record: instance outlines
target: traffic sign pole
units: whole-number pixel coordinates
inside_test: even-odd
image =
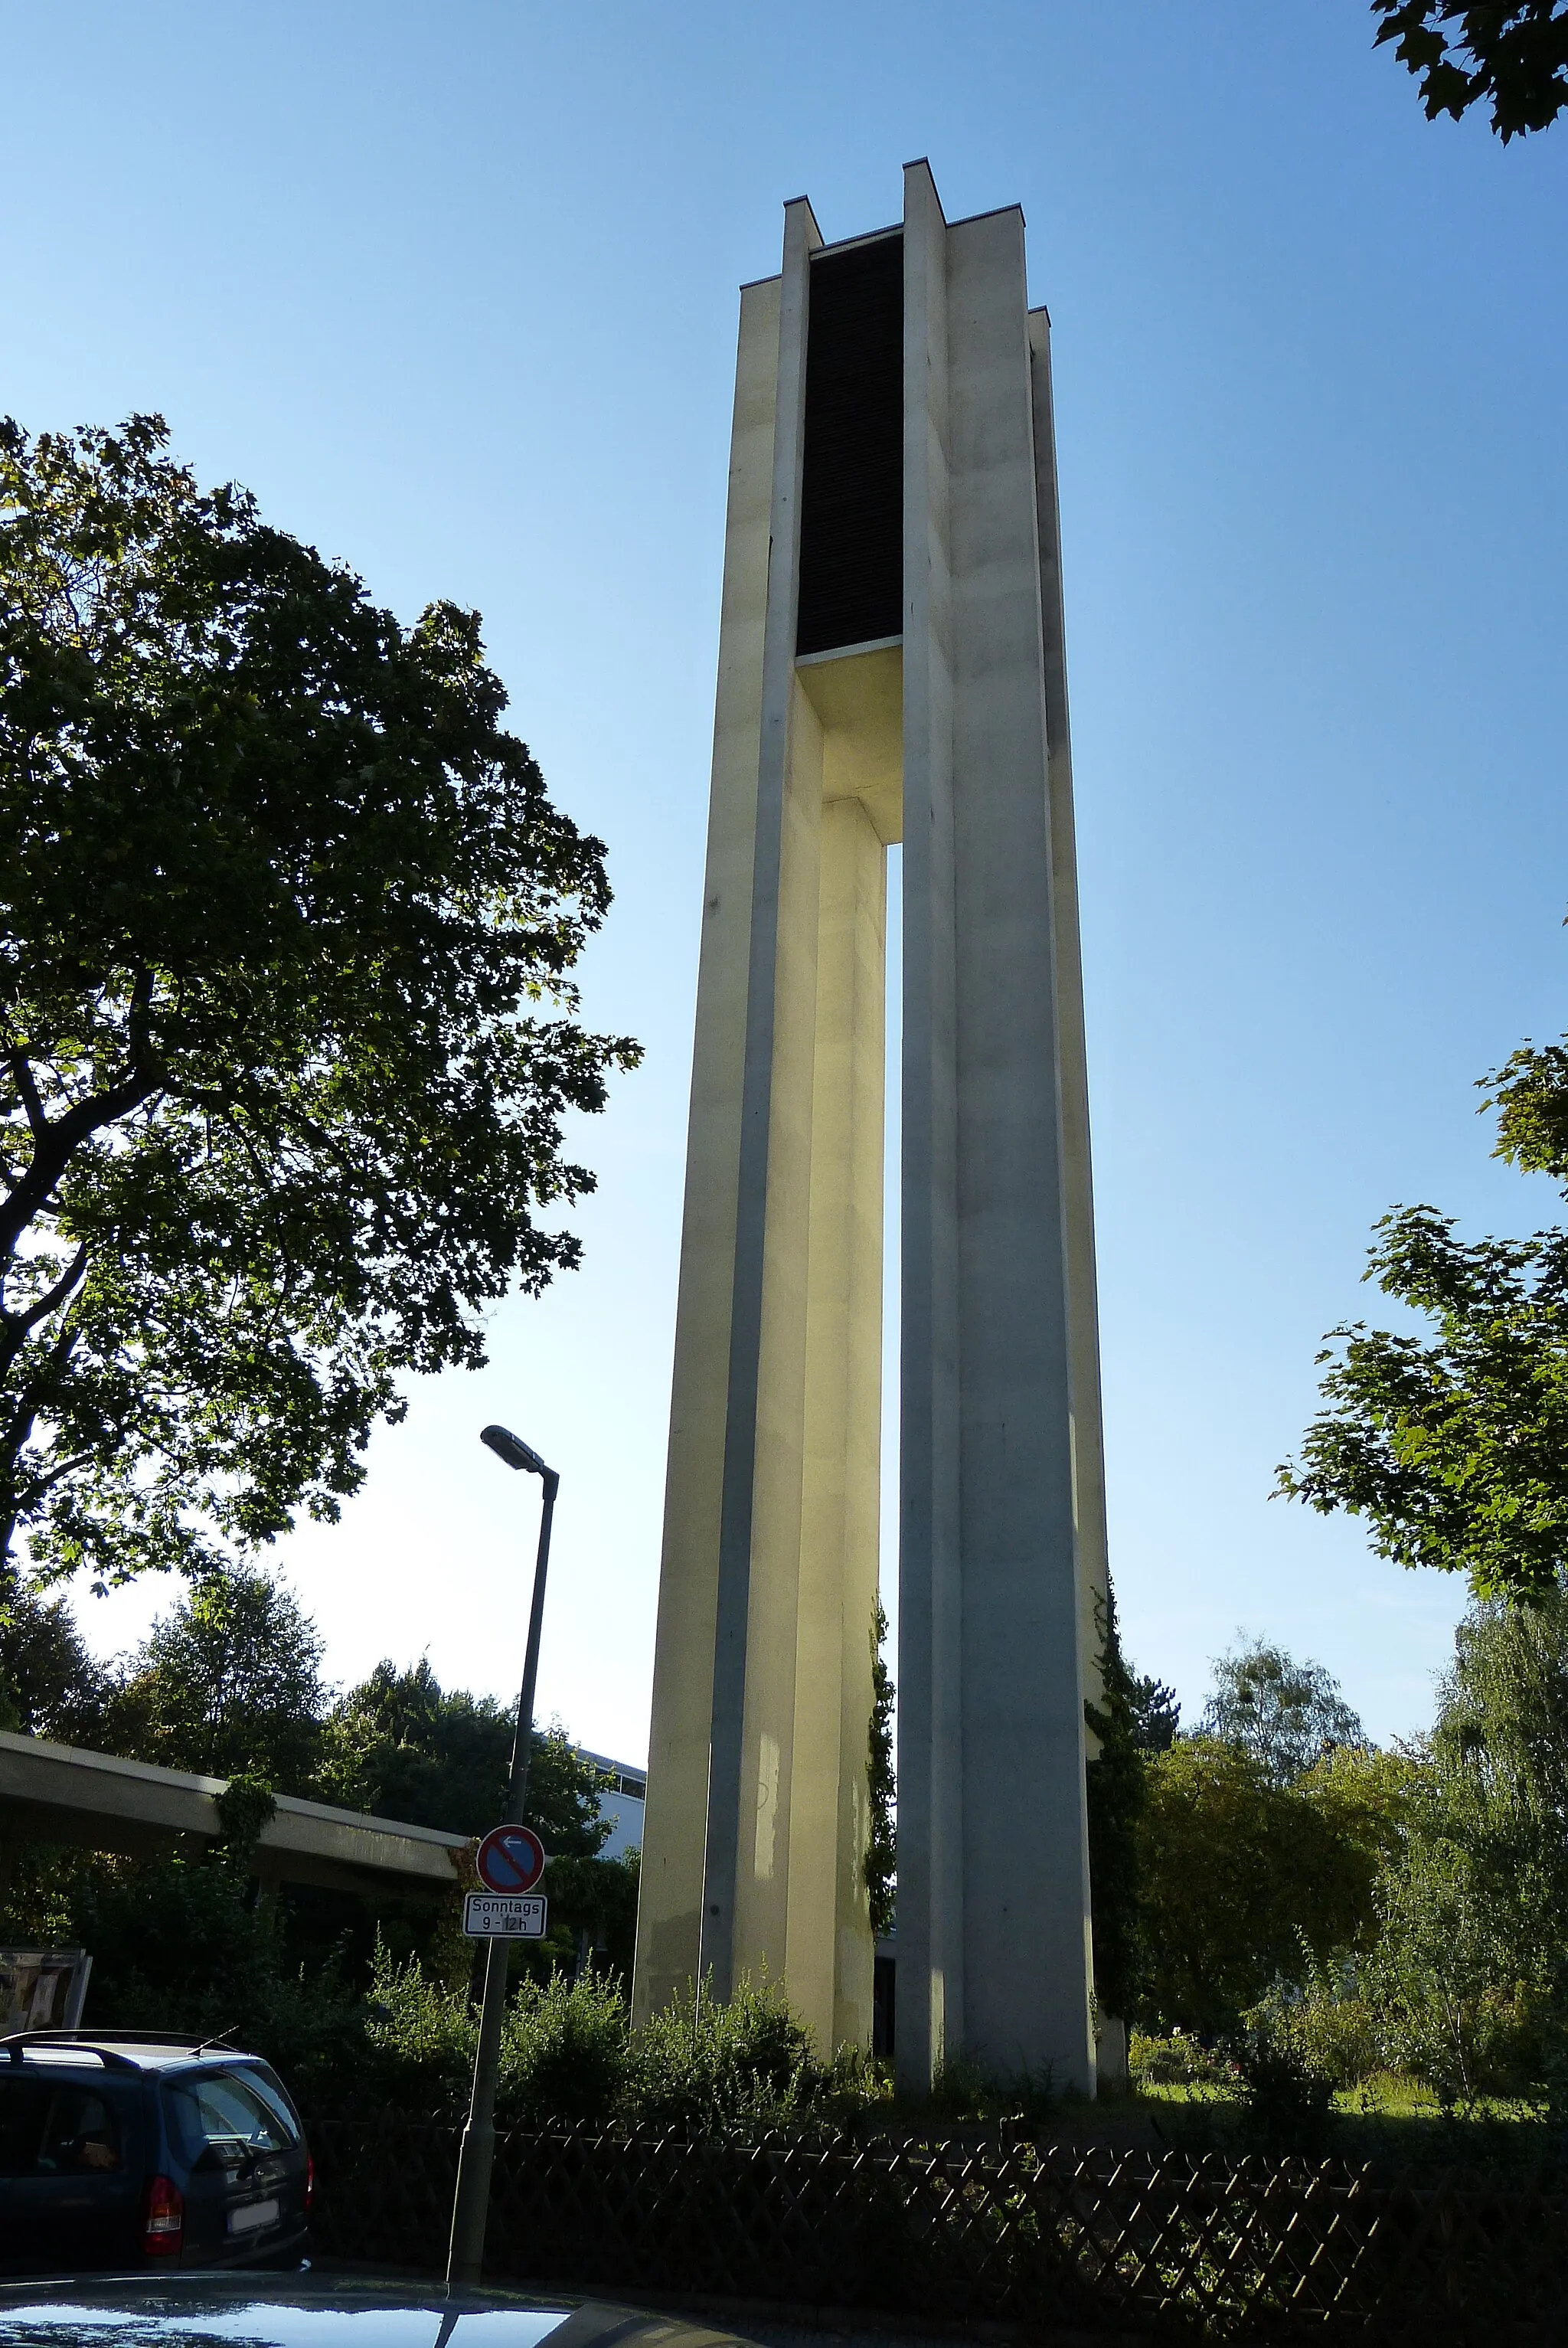
[[[481,2276],[494,2150],[494,2111],[504,2018],[508,1960],[508,1941],[491,1937],[488,1941],[469,2118],[460,2146],[446,2282],[449,2294],[477,2289]],[[523,1678],[513,1754],[507,1824],[522,1825],[531,1755],[532,1724],[552,1522],[559,1476],[536,1460],[543,1483],[543,1499]]]

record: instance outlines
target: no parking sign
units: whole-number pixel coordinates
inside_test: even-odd
[[[487,1833],[478,1846],[475,1862],[479,1879],[487,1890],[497,1893],[522,1893],[531,1891],[543,1873],[547,1855],[537,1833],[521,1825],[504,1825]]]
[[[532,1892],[544,1869],[546,1854],[538,1835],[525,1826],[507,1825],[492,1830],[482,1840],[476,1854],[476,1868],[484,1890],[466,1895],[463,1930],[467,1936],[487,1938],[543,1938],[547,1922],[547,1900]]]

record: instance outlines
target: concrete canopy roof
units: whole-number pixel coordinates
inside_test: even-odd
[[[0,1731],[0,1843],[54,1842],[138,1855],[165,1849],[185,1838],[210,1845],[223,1834],[218,1802],[228,1782]],[[455,1887],[470,1838],[279,1795],[275,1815],[262,1829],[252,1858],[252,1870],[264,1879],[305,1882],[364,1893],[439,1894]]]

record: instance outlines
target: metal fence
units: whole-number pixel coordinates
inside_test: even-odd
[[[585,2131],[498,2139],[487,2255],[490,2279],[569,2284],[607,2294],[646,2292],[875,2311],[882,2314],[1122,2333],[1180,2341],[1366,2343],[1378,2348],[1556,2348],[1568,2342],[1568,2182],[1387,2181],[1345,2165],[1010,2146],[654,2139]],[[444,2263],[457,2143],[456,2127],[387,2118],[316,2123],[318,2243],[334,2254],[436,2270]]]

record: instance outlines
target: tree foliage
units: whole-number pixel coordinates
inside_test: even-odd
[[[1157,1736],[1165,1718],[1163,1703],[1151,1702],[1147,1692],[1155,1688],[1174,1712],[1174,1696],[1157,1683],[1138,1679],[1130,1669],[1121,1643],[1113,1589],[1109,1585],[1098,1615],[1101,1638],[1101,1702],[1085,1704],[1085,1720],[1099,1746],[1087,1764],[1086,1780],[1094,1981],[1097,2002],[1105,2016],[1124,2017],[1135,2010],[1147,1958],[1139,1831],[1147,1798],[1145,1762],[1151,1728]]]
[[[402,1673],[388,1660],[333,1704],[323,1729],[318,1784],[323,1798],[344,1807],[454,1831],[482,1835],[500,1820],[508,1784],[517,1712],[490,1698],[443,1688],[425,1657]],[[543,1731],[534,1726],[526,1816],[552,1856],[591,1859],[611,1829],[598,1815],[598,1795],[610,1783],[603,1772],[576,1753],[559,1723]]]
[[[1529,1601],[1551,1594],[1568,1559],[1568,1233],[1552,1231],[1524,1241],[1457,1240],[1452,1220],[1424,1206],[1397,1210],[1383,1220],[1368,1273],[1387,1293],[1437,1323],[1434,1340],[1355,1324],[1331,1332],[1321,1390],[1327,1405],[1303,1438],[1300,1465],[1286,1461],[1279,1470],[1279,1490],[1326,1513],[1340,1509],[1367,1517],[1376,1551],[1402,1565],[1466,1572],[1478,1594]]]
[[[543,1885],[549,1900],[548,1915],[552,1932],[564,1931],[570,1954],[569,1971],[589,1970],[615,1974],[630,1983],[634,1961],[641,1851],[633,1847],[610,1859],[552,1852]]]
[[[1568,1601],[1559,1588],[1526,1609],[1479,1602],[1456,1631],[1454,1662],[1440,1685],[1437,1718],[1424,1749],[1403,1849],[1385,1886],[1383,1932],[1372,1974],[1393,2053],[1451,2096],[1515,2088],[1542,2080],[1568,2043]]]
[[[1174,1687],[1150,1675],[1134,1673],[1130,1676],[1129,1694],[1132,1735],[1140,1752],[1153,1754],[1168,1749],[1179,1732],[1181,1707]]]
[[[896,1825],[897,1782],[895,1774],[893,1722],[895,1693],[885,1653],[888,1628],[886,1614],[878,1598],[871,1631],[873,1703],[868,1732],[867,1771],[869,1831],[863,1869],[869,1897],[871,1929],[878,1938],[890,1934],[895,1928],[897,1873]]]
[[[376,1979],[422,1982],[397,2007],[415,2040],[436,2015],[443,2045],[465,2042],[463,2079],[472,2071],[472,2030],[466,2013],[474,1946],[458,1934],[459,1883],[444,1897],[382,1895],[373,1899],[286,1882],[261,1900],[252,1869],[256,1842],[286,1792],[477,1836],[500,1818],[509,1776],[516,1714],[495,1700],[443,1688],[425,1661],[403,1673],[387,1663],[335,1702],[320,1677],[322,1639],[293,1597],[260,1570],[230,1565],[188,1588],[133,1655],[103,1670],[91,1663],[65,1601],[21,1586],[0,1621],[0,1694],[5,1725],[59,1733],[90,1706],[93,1746],[224,1778],[219,1838],[206,1849],[134,1859],[31,1845],[15,1849],[0,1895],[0,1939],[84,1941],[94,1952],[93,2013],[100,2023],[241,2031],[307,2092],[340,2103],[374,2086],[418,2099],[423,2056],[408,2044],[379,2072]],[[513,1975],[545,1986],[585,1971],[629,1980],[635,1932],[638,1853],[598,1857],[611,1826],[599,1816],[599,1797],[612,1781],[553,1725],[534,1734],[527,1817],[548,1846],[550,1935],[514,1955]],[[538,2029],[571,2048],[579,2021],[593,2034],[594,1995],[562,2019],[546,1997]]]
[[[0,1570],[0,1728],[70,1745],[94,1747],[102,1742],[106,1680],[88,1653],[64,1597],[46,1598],[15,1575]]]
[[[359,1483],[372,1425],[401,1415],[400,1375],[484,1360],[481,1313],[517,1282],[533,1292],[579,1256],[576,1238],[538,1216],[591,1188],[591,1175],[561,1154],[565,1114],[602,1107],[607,1071],[634,1063],[634,1045],[583,1031],[569,972],[609,902],[600,847],[553,807],[528,749],[501,726],[506,694],[484,661],[477,615],[438,602],[406,629],[347,571],[262,520],[237,489],[204,492],[167,453],[162,421],[141,416],[118,430],[38,436],[0,424],[0,1558],[18,1528],[41,1566],[118,1581],[152,1565],[199,1570],[286,1530],[300,1508],[328,1519]]]
[[[1525,1609],[1481,1601],[1459,1626],[1432,1731],[1403,1753],[1397,1834],[1387,1849],[1376,1889],[1376,1930],[1365,1947],[1296,1968],[1293,1980],[1274,1984],[1264,2019],[1320,2074],[1348,2086],[1380,2069],[1410,2072],[1453,2106],[1496,2095],[1542,2096],[1561,2108],[1568,2085],[1568,1601],[1557,1591]]]
[[[88,2018],[95,2025],[226,2034],[266,2054],[308,2103],[338,2091],[354,2076],[364,2032],[364,2002],[336,1949],[313,1951],[307,1963],[291,1941],[286,1903],[259,1900],[241,1849],[221,1847],[200,1855],[171,1853],[128,1859],[79,1849],[26,1849],[17,1852],[0,1910],[0,1938],[32,1945],[81,1943],[94,1955]]]
[[[319,1632],[289,1591],[261,1570],[234,1566],[210,1572],[157,1623],[107,1700],[106,1732],[111,1749],[157,1765],[221,1777],[256,1778],[275,1791],[302,1796],[313,1791],[325,1692],[319,1673],[323,1647]]]
[[[1446,114],[1458,120],[1478,102],[1489,105],[1492,129],[1504,140],[1548,127],[1568,101],[1568,6],[1563,0],[1372,0],[1373,14],[1381,18],[1375,44],[1393,43],[1396,56],[1418,79],[1428,119]]]
[[[1367,1741],[1360,1719],[1340,1696],[1338,1681],[1320,1664],[1298,1662],[1275,1643],[1255,1638],[1216,1659],[1213,1667],[1214,1686],[1200,1725],[1200,1733],[1247,1753],[1274,1785],[1288,1785],[1334,1749],[1364,1746]]]
[[[1378,1886],[1387,1859],[1398,1842],[1409,1765],[1399,1756],[1342,1749],[1290,1785],[1278,1784],[1260,1760],[1235,1744],[1184,1736],[1148,1765],[1146,1800],[1139,1827],[1139,1856],[1150,1952],[1144,2012],[1162,2024],[1211,2034],[1233,2029],[1278,1975],[1299,1979],[1305,1960],[1369,1946],[1377,1930]]]

